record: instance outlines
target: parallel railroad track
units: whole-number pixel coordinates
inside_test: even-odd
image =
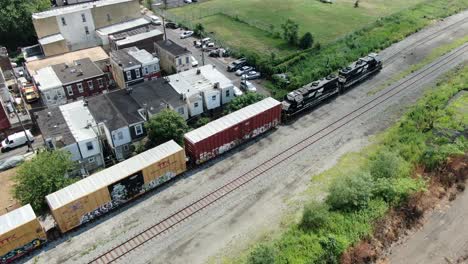
[[[206,195],[148,228],[122,243],[112,248],[88,263],[111,263],[120,259],[141,246],[150,240],[168,232],[172,228],[236,190],[258,177],[262,175],[288,160],[335,131],[350,123],[401,92],[410,88],[414,84],[436,72],[447,64],[453,61],[459,56],[468,51],[468,43],[445,55],[439,60],[427,66],[418,72],[398,83],[383,93],[377,96],[356,109],[316,132],[288,148],[251,170]]]

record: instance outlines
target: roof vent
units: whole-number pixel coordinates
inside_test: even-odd
[[[82,76],[83,75],[83,71],[81,70],[79,70],[77,76]]]
[[[88,106],[88,100],[85,99],[83,102],[84,102],[83,106]]]
[[[217,89],[219,88],[220,84],[219,82],[215,82],[214,84],[214,88]]]
[[[49,117],[53,116],[52,115],[50,111],[48,112],[47,113],[48,118]]]
[[[131,94],[133,90],[133,88],[129,87],[127,87],[126,90],[127,94]]]
[[[197,68],[196,74],[198,75],[201,74],[201,70]]]
[[[76,71],[76,69],[71,69],[70,71],[71,73],[75,73]]]

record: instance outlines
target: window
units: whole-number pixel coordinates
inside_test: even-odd
[[[128,71],[126,72],[127,80],[131,80],[132,79],[131,72],[132,71]]]
[[[229,97],[230,95],[230,90],[226,90],[226,97]]]
[[[94,89],[93,82],[94,81],[91,80],[87,81],[88,86],[90,90],[93,90]]]
[[[73,91],[72,86],[66,86],[67,91],[69,96],[72,96],[73,95]]]
[[[61,21],[63,26],[64,26],[68,25],[66,23],[66,21],[64,17],[61,17]]]
[[[186,64],[189,64],[189,57],[186,57]]]
[[[182,59],[180,57],[178,60],[178,65],[182,65]]]
[[[86,145],[88,151],[90,151],[94,149],[93,143],[91,142],[87,142]]]
[[[86,22],[86,19],[85,14],[81,14],[82,20],[82,22]]]
[[[184,108],[182,107],[178,109],[178,112],[183,115],[184,113]]]
[[[111,21],[111,17],[110,14],[107,14],[107,20],[110,21]]]
[[[83,93],[84,89],[83,91],[83,87],[82,83],[77,83],[77,86],[79,93]]]
[[[118,138],[119,140],[123,140],[123,133],[122,132],[118,132]]]
[[[140,78],[141,74],[140,76],[140,71],[138,68],[136,71],[135,69],[136,78]]]
[[[98,81],[99,86],[101,89],[104,85],[103,79],[101,78],[99,78]]]
[[[144,67],[144,73],[147,74],[149,73],[148,67]]]
[[[143,133],[143,128],[141,124],[137,125],[135,127],[135,132],[137,136],[142,135]]]
[[[95,161],[95,157],[91,157],[89,158],[88,159],[89,164],[90,163],[94,163]]]
[[[196,109],[199,105],[199,103],[197,102],[196,103],[195,101],[194,106]]]
[[[49,100],[50,102],[51,98],[49,93],[46,93],[46,97],[48,101]]]
[[[216,99],[216,95],[213,95],[212,97],[212,101],[215,101]]]
[[[89,30],[87,26],[84,27],[85,33],[87,35],[89,35]]]
[[[57,91],[57,97],[60,99],[64,98],[63,97],[63,95],[61,91]]]
[[[128,151],[130,149],[129,146],[130,145],[124,145],[123,148],[124,151]]]

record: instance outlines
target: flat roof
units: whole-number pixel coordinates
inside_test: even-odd
[[[212,136],[222,131],[248,119],[265,111],[282,104],[280,102],[270,97],[256,103],[243,108],[230,114],[211,122],[206,125],[199,128],[186,133],[184,137],[189,141],[194,144]]]
[[[104,123],[109,130],[113,131],[118,129],[129,125],[124,118],[120,113],[117,108],[113,105],[111,101],[107,96],[107,94],[104,94],[88,98],[88,108],[96,121],[96,122],[100,123]]]
[[[36,112],[37,117],[36,120],[38,124],[39,128],[44,139],[50,138],[54,140],[57,145],[57,142],[63,143],[64,146],[67,146],[76,142],[71,132],[59,107],[52,107],[47,109]]]
[[[131,175],[157,162],[184,149],[172,140],[163,144],[135,156],[111,167],[96,173],[88,177],[51,194],[47,195],[46,199],[51,209],[54,210],[70,203],[100,189],[110,185]]]
[[[156,57],[155,57],[145,49],[131,48],[133,49],[128,50],[128,53],[134,58],[144,65],[152,64],[154,63],[158,63],[159,61],[160,60]]]
[[[125,89],[119,89],[121,90],[114,91],[106,94],[112,103],[119,111],[128,124],[134,124],[146,121],[142,117],[137,111],[142,108],[134,99],[133,97],[129,95]]]
[[[73,63],[69,64],[64,63],[58,64],[51,66],[55,73],[59,79],[64,85],[87,79],[104,75],[103,71],[93,62],[88,58],[83,58],[85,59],[78,60]]]
[[[118,46],[122,45],[126,45],[137,42],[143,40],[155,37],[163,34],[161,31],[157,30],[154,30],[150,31],[134,35],[128,36],[123,39],[119,40],[115,42]]]
[[[127,30],[132,29],[150,24],[150,22],[144,18],[140,17],[142,18],[139,18],[120,23],[97,29],[96,31],[99,35],[106,36],[112,34],[118,33]]]
[[[57,16],[60,15],[71,14],[69,13],[79,12],[85,9],[90,9],[94,7],[98,7],[120,3],[134,1],[132,0],[102,0],[98,1],[94,1],[86,3],[72,5],[56,8],[54,8],[41,12],[31,14],[33,19],[38,19]]]
[[[175,56],[179,56],[187,53],[191,53],[189,50],[184,47],[181,46],[170,40],[161,40],[156,42],[157,46],[158,46]]]
[[[58,34],[51,35],[46,37],[41,38],[37,41],[42,45],[45,45],[57,42],[62,41],[64,40],[64,36],[63,38],[62,34],[58,33]]]
[[[128,53],[128,49],[131,49],[129,48],[126,49],[118,50],[111,51],[110,56],[112,61],[116,63],[121,67],[124,68],[129,68],[140,64],[140,62]]]
[[[9,212],[3,215],[0,215],[0,235],[4,234],[36,219],[36,216],[30,204],[28,204],[24,206]]]
[[[85,140],[93,139],[97,137],[96,132],[93,130],[96,129],[96,123],[88,108],[84,104],[83,99],[78,101],[63,105],[59,107],[61,111],[65,121],[71,133],[77,142]]]
[[[39,90],[44,91],[55,88],[62,87],[62,83],[58,77],[55,73],[55,71],[50,66],[38,70],[36,75],[33,76],[35,80],[39,85]]]
[[[190,95],[202,91],[207,90],[214,89],[214,84],[218,82],[221,88],[233,85],[232,81],[225,76],[212,65],[206,65],[201,67],[181,72],[168,76],[171,85],[180,93],[184,93]],[[197,72],[201,72],[198,74]]]
[[[96,47],[74,51],[63,54],[45,58],[37,60],[34,60],[26,62],[26,67],[31,75],[35,74],[37,70],[49,66],[63,63],[70,64],[76,61],[81,59],[88,58],[95,62],[100,61],[107,60],[110,58],[101,46]]]
[[[186,104],[184,100],[182,100],[180,95],[162,78],[154,80],[145,82],[132,86],[132,93],[129,95],[137,101],[140,106],[146,105],[148,110],[151,114],[155,114],[167,108],[167,104],[173,107],[177,107]]]

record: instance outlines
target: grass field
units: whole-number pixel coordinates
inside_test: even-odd
[[[407,8],[423,1],[424,0],[361,0],[359,8],[354,8],[354,0],[336,0],[334,4],[325,4],[317,0],[230,0],[211,0],[202,3],[190,5],[170,10],[172,13],[196,23],[200,22],[204,24],[207,30],[215,33],[217,37],[226,42],[233,47],[248,47],[263,53],[277,52],[279,56],[289,54],[292,50],[285,45],[283,40],[274,37],[270,32],[259,29],[255,26],[258,22],[264,25],[272,25],[273,32],[280,32],[280,25],[290,18],[299,24],[300,35],[306,32],[311,32],[317,41],[323,44],[331,42],[382,17]],[[232,15],[228,16],[222,14],[205,16],[219,12]],[[236,21],[233,17],[237,16],[241,21]]]

